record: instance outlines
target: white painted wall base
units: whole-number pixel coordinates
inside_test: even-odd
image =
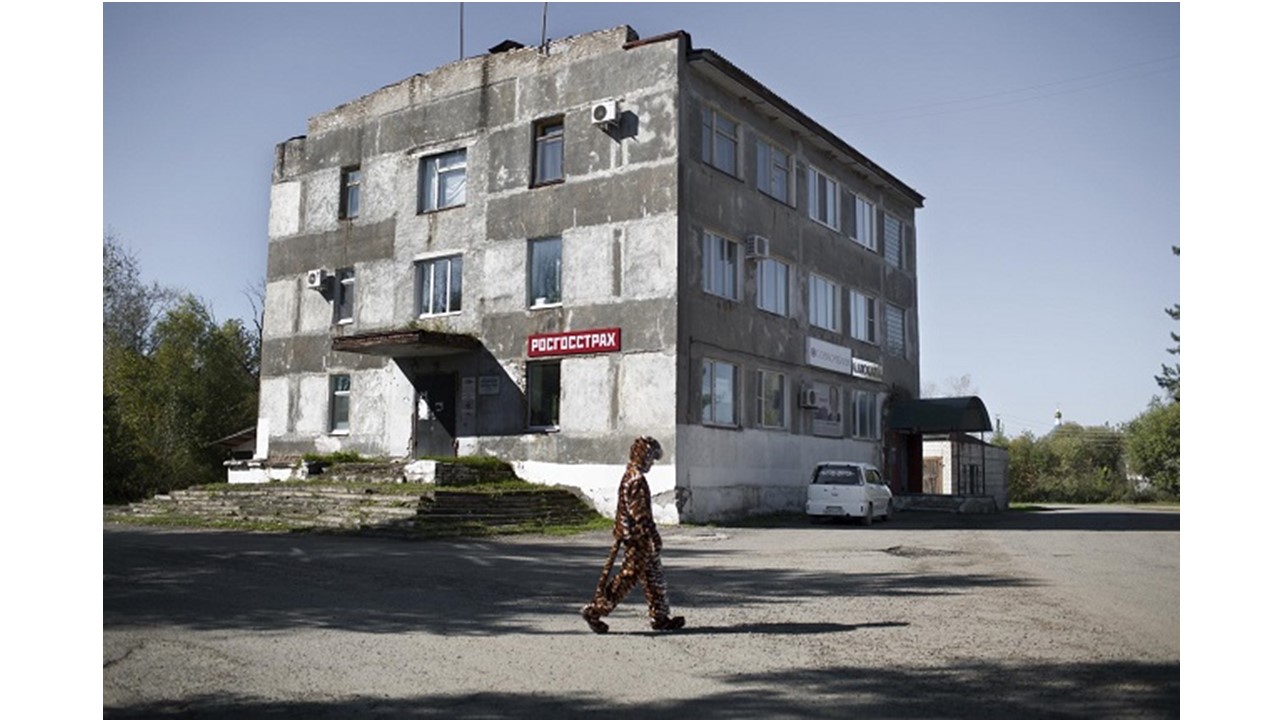
[[[618,486],[627,466],[610,464],[572,465],[555,463],[518,461],[512,463],[517,475],[523,479],[537,484],[570,486],[579,489],[591,502],[596,510],[607,517],[613,517],[616,511]],[[652,468],[647,475],[655,521],[661,524],[680,524],[680,515],[677,506],[677,491],[675,485],[675,467],[671,465],[659,465]]]
[[[229,461],[223,464],[227,467],[228,482],[232,484],[246,484],[301,479],[304,468],[300,466],[272,464],[268,464],[259,460],[249,460],[247,461]]]

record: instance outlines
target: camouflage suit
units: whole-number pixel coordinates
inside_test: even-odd
[[[608,632],[608,625],[599,619],[609,614],[637,583],[641,583],[648,604],[652,628],[660,630],[678,629],[684,625],[684,617],[671,617],[661,560],[662,540],[653,519],[650,492],[645,475],[655,461],[663,456],[659,442],[649,436],[635,439],[631,449],[630,460],[619,486],[617,508],[613,533],[615,541],[625,549],[621,571],[607,582],[603,581],[591,603],[583,607],[580,613],[595,633]],[[614,560],[612,554],[605,568]]]

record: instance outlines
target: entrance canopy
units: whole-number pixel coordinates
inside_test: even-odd
[[[981,399],[975,396],[911,400],[892,403],[889,408],[888,428],[920,434],[989,431],[993,430],[987,410]]]
[[[443,356],[471,352],[482,348],[482,343],[471,335],[415,329],[409,330],[365,333],[333,338],[332,350],[393,358]]]

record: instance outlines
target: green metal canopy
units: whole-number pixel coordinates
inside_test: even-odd
[[[975,396],[921,399],[894,402],[889,407],[889,428],[896,430],[901,430],[922,434],[959,432],[992,431],[992,427],[987,410],[981,399]]]

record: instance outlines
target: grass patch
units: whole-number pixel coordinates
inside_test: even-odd
[[[303,455],[304,462],[325,465],[333,465],[351,463],[369,462],[373,460],[372,458],[366,458],[355,452],[347,451],[338,451],[324,454],[314,453],[307,453]]]
[[[497,457],[472,455],[466,456],[433,456],[429,455],[420,457],[419,459],[465,466],[481,469],[500,470],[512,470],[512,466],[507,462]]]
[[[249,532],[263,532],[282,533],[296,530],[297,526],[282,521],[253,520],[233,518],[213,518],[175,514],[154,516],[133,516],[129,515],[111,516],[110,521],[115,523],[145,526],[202,529],[231,530]]]

